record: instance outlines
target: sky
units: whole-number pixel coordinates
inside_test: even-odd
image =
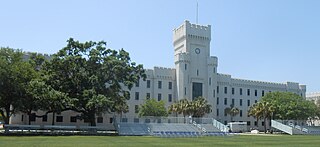
[[[211,55],[217,56],[219,61],[218,68],[218,73],[229,74],[234,78],[284,83],[283,82],[289,81],[307,85],[307,92],[320,92],[320,4],[320,0],[89,0],[27,0],[12,0],[8,1],[0,0],[0,46],[20,49],[24,51],[46,53],[51,54],[55,53],[66,45],[66,40],[71,37],[82,42],[87,41],[106,41],[108,48],[118,50],[122,48],[129,52],[131,59],[149,69],[155,66],[168,67],[174,67],[174,61],[172,37],[172,30],[182,24],[187,19],[192,23],[196,23],[197,6],[198,2],[198,24],[212,26]]]

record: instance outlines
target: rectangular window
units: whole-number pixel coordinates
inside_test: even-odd
[[[122,121],[120,122],[127,122],[129,120],[126,118],[122,118]]]
[[[111,118],[113,117],[109,118],[109,123],[113,123],[113,118]]]
[[[232,99],[232,105],[236,104],[235,103],[235,99]]]
[[[232,87],[232,95],[234,95],[235,91],[234,87],[233,89]]]
[[[63,116],[56,116],[56,122],[63,122]]]
[[[227,121],[224,121],[224,125],[227,125]]]
[[[242,99],[240,99],[240,106],[242,106]]]
[[[228,114],[226,109],[224,109],[224,116],[227,116]]]
[[[209,85],[211,85],[211,76],[209,79]]]
[[[217,97],[217,102],[216,102],[218,106],[219,104],[219,97]]]
[[[219,86],[217,86],[217,95],[219,92]]]
[[[251,125],[251,121],[247,121],[247,126],[250,126]]]
[[[239,114],[241,118],[243,114],[242,115],[242,111],[241,109]]]
[[[135,105],[135,113],[138,113],[139,111],[139,105]]]
[[[146,93],[146,99],[150,99],[150,93]]]
[[[227,105],[227,98],[224,98],[224,105]]]
[[[77,122],[77,117],[75,116],[71,116],[70,118],[70,122]]]
[[[217,116],[219,116],[219,109],[215,110],[217,111]]]
[[[158,101],[161,101],[161,97],[162,97],[161,93],[158,93]]]
[[[257,90],[255,90],[255,96],[257,96]]]
[[[224,93],[227,94],[227,87],[224,87]]]
[[[147,80],[147,88],[150,88],[151,86],[151,81],[149,80]]]
[[[43,123],[44,122],[47,122],[47,115],[44,115],[42,118]]]
[[[21,120],[23,123],[24,117],[24,115],[21,115]]]
[[[172,94],[168,94],[168,102],[172,102]]]
[[[162,81],[158,81],[158,89],[161,89],[162,87]]]
[[[134,118],[134,123],[139,123],[139,118]]]
[[[250,96],[250,89],[247,89],[247,95]]]
[[[240,95],[242,95],[242,88],[240,88]]]
[[[97,123],[103,123],[103,117],[97,117]]]
[[[194,99],[202,96],[202,83],[193,82],[192,85],[192,100],[194,100]]]
[[[257,126],[257,121],[254,121],[254,126]]]
[[[187,70],[187,64],[185,64],[185,70]]]
[[[186,87],[184,87],[184,95],[186,95]]]
[[[250,100],[247,100],[247,106],[250,106]]]
[[[135,100],[139,100],[139,92],[135,92]]]
[[[264,126],[264,121],[263,122],[262,120],[261,125]]]
[[[257,103],[257,100],[255,100],[255,103]]]
[[[262,90],[262,96],[264,96],[264,90]]]
[[[168,85],[168,89],[172,89],[172,82],[169,82]]]
[[[213,97],[215,97],[215,90],[213,90]]]
[[[135,83],[136,87],[139,87],[139,80]]]

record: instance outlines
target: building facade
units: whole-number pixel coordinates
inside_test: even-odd
[[[218,58],[214,56],[210,56],[211,28],[210,24],[205,26],[196,24],[192,24],[187,20],[180,26],[173,30],[174,63],[176,68],[170,68],[156,67],[146,70],[147,79],[143,82],[142,78],[130,91],[132,97],[128,100],[129,108],[129,112],[122,115],[122,121],[139,122],[138,113],[139,106],[148,98],[154,98],[159,101],[161,100],[165,101],[167,107],[175,102],[185,98],[189,100],[192,100],[200,96],[206,98],[212,107],[212,112],[204,117],[214,118],[225,124],[231,119],[224,110],[232,104],[240,110],[239,115],[235,116],[232,120],[247,122],[248,127],[258,127],[263,126],[263,121],[256,122],[253,117],[249,117],[247,112],[250,106],[259,101],[260,98],[269,92],[280,91],[293,92],[305,98],[306,86],[295,82],[277,83],[257,81],[232,78],[231,75],[218,73]],[[81,121],[71,122],[71,117],[77,114],[72,112],[63,112],[59,117],[60,124],[68,125],[77,124],[84,124],[85,122]],[[106,114],[97,118],[97,125],[108,126],[112,124],[113,114]],[[18,114],[21,116],[13,117],[11,123],[25,123],[27,119],[22,118],[27,115]],[[37,119],[32,123],[47,123],[40,119]],[[50,115],[47,120],[50,124]],[[61,121],[61,115],[63,120]]]

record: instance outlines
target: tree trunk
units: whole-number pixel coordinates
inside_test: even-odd
[[[266,135],[266,126],[267,122],[266,121],[266,117],[264,117],[264,132]]]
[[[55,125],[55,112],[51,112],[53,113],[52,116],[53,114],[52,119],[52,125]]]
[[[9,124],[10,118],[10,108],[8,112],[6,109],[6,116],[3,116],[3,118],[5,122],[5,124]]]

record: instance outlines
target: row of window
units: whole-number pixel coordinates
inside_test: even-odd
[[[224,105],[228,105],[228,98],[224,98]],[[239,99],[239,106],[243,106],[243,99]],[[247,105],[248,107],[251,106],[251,101],[249,100],[247,100]],[[235,99],[231,99],[231,104],[234,105],[235,105]],[[218,106],[220,102],[219,101],[219,97],[217,97],[217,101],[216,103]],[[255,100],[254,103],[257,103],[257,100]]]
[[[55,118],[55,122],[64,122],[64,116],[56,116]],[[70,118],[69,122],[76,123],[78,119],[78,117],[76,116],[70,116]],[[30,116],[29,114],[29,120],[32,122],[36,121],[36,119],[35,114],[31,114]],[[103,117],[97,117],[97,123],[103,123]],[[42,122],[47,122],[48,120],[48,119],[47,115],[46,115],[42,117]],[[90,121],[88,119],[84,119],[84,123],[89,123]],[[109,123],[112,123],[113,122],[113,118],[110,118]],[[21,120],[22,122],[24,118],[24,115],[22,115]]]
[[[251,90],[249,89],[248,88],[246,93],[248,97],[249,96],[251,95]],[[224,94],[228,94],[228,87],[224,87]],[[235,93],[235,88],[231,88],[231,94],[234,95]],[[243,89],[241,88],[239,88],[239,94],[242,95],[243,95]],[[258,90],[254,90],[254,96],[258,96]],[[261,92],[261,96],[264,96],[265,95],[265,91],[263,89]],[[217,93],[219,93],[219,89],[220,89],[218,85],[217,87]],[[271,92],[270,90],[269,92]]]
[[[135,100],[139,100],[140,98],[140,93],[139,92],[135,92]],[[168,102],[172,102],[172,94],[168,94]],[[162,100],[162,94],[160,93],[158,93],[158,98],[157,96],[158,101]],[[150,93],[146,93],[146,99],[150,99]]]
[[[162,81],[158,81],[158,89],[162,89]],[[147,80],[147,88],[150,88],[151,86],[151,81],[149,80]],[[172,87],[172,82],[168,82],[168,89],[170,89],[171,91]],[[139,81],[137,82],[136,82],[135,86],[136,84],[136,88],[137,87],[141,86],[140,85]]]

